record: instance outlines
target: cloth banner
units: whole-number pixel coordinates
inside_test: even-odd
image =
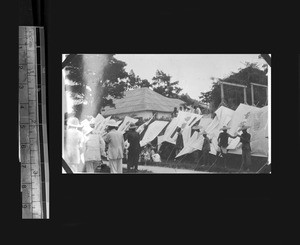
[[[159,152],[159,150],[163,142],[164,135],[160,135],[162,136],[157,136],[157,144],[158,148],[157,148]]]
[[[191,153],[194,151],[198,150],[202,150],[203,140],[202,132],[205,130],[207,133],[207,137],[212,140],[210,153],[216,155],[216,154],[218,147],[217,139],[219,135],[220,131],[220,130],[223,126],[227,126],[231,120],[234,111],[230,109],[223,106],[219,107],[216,112],[216,116],[211,121],[207,119],[207,120],[208,121],[204,120],[204,123],[211,122],[207,125],[203,124],[205,127],[204,126],[198,134],[198,132],[194,132],[182,150],[176,157],[182,156],[182,155]],[[199,125],[202,126],[201,123],[201,119]]]
[[[91,120],[95,123],[95,127],[97,125],[105,119],[99,112],[96,117]]]
[[[148,127],[145,133],[143,138],[140,142],[140,146],[142,147],[146,145],[148,143],[155,139],[163,129],[168,123],[168,121],[161,121],[157,120],[157,121],[152,122]]]
[[[246,122],[246,125],[250,126],[250,127],[247,131],[251,136],[250,144],[251,148],[251,155],[253,156],[264,157],[268,157],[269,149],[269,141],[267,137],[268,137],[268,106],[267,106],[260,108],[256,108],[250,112]],[[241,154],[242,152],[241,148],[239,143],[236,149],[230,150],[229,153],[237,154]]]
[[[86,119],[84,119],[80,124],[84,127],[89,126],[90,125],[90,121]]]
[[[200,119],[201,119],[203,115],[199,115],[194,113],[179,111],[178,116],[172,119],[172,120],[166,129],[163,139],[163,141],[166,141],[172,144],[176,144],[176,141],[178,133],[176,131],[179,126],[182,130],[183,138],[184,139],[184,143],[186,143],[190,137],[190,128]]]
[[[138,127],[136,131],[140,134],[142,133],[146,125],[148,125],[152,120],[153,122],[154,116],[151,117],[153,118],[151,118],[147,121]]]
[[[104,136],[105,132],[106,134],[105,130],[107,122],[110,120],[111,116],[110,116],[106,118],[105,117],[102,121],[98,121],[97,126],[95,123],[95,129],[94,131],[98,133],[102,136]]]
[[[120,126],[119,125],[118,131],[122,132],[124,134],[129,127],[131,123],[135,123],[139,120],[138,119],[130,118],[132,117],[125,116],[124,120]]]
[[[242,132],[238,132],[239,128],[243,125],[248,125],[247,120],[249,116],[252,111],[258,110],[258,108],[256,107],[244,104],[241,103],[238,107],[234,112],[230,124],[229,123],[230,128],[227,132],[233,136],[237,134],[241,135]],[[237,149],[240,143],[240,138],[238,137],[234,139],[230,138],[229,137],[228,143],[229,141],[229,144],[227,148],[229,150],[228,153],[230,153],[241,154],[241,150],[237,151],[234,151],[230,152],[230,150],[234,150]]]

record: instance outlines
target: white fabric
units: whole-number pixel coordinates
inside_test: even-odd
[[[98,133],[102,136],[104,135],[106,126],[111,117],[112,116],[110,116],[106,118],[101,121],[98,121],[97,125],[95,122],[95,125],[94,132]]]
[[[96,125],[104,120],[104,118],[99,112],[96,117],[95,116],[94,121],[95,125]]]
[[[110,174],[111,173],[123,173],[122,163],[122,159],[115,159],[113,160],[109,159]]]
[[[229,134],[233,135],[237,134],[237,132],[240,136],[241,132],[238,133],[238,129],[239,129],[242,124],[246,123],[247,119],[252,111],[254,111],[258,109],[257,107],[251,106],[244,104],[241,103],[238,107],[234,112],[232,118],[232,119],[229,125],[230,129],[228,131]],[[229,137],[228,142],[229,144],[227,148],[229,150],[234,150],[238,147],[240,140],[240,138],[238,137],[234,139],[230,138]],[[241,154],[241,150],[237,152],[235,152],[233,151],[228,153],[234,153]]]
[[[84,143],[84,159],[85,161],[89,161],[93,160],[97,161],[101,160],[101,152],[103,155],[103,152],[105,148],[105,143],[100,134],[91,134],[87,135],[85,140]]]
[[[251,155],[255,156],[268,157],[269,149],[269,144],[267,136],[268,138],[268,106],[266,106],[252,112],[248,118],[247,123],[247,125],[249,125],[252,127],[247,131],[250,133],[251,137],[250,145],[251,147]]]
[[[124,120],[120,126],[119,125],[118,131],[119,131],[124,134],[129,127],[131,123],[135,123],[134,124],[138,121],[138,119],[130,118],[132,117],[125,116]]]
[[[159,154],[157,153],[156,153],[152,155],[152,158],[154,162],[161,162],[161,159]]]
[[[256,108],[256,107],[252,110],[250,111],[249,116],[248,116],[246,121],[246,125],[249,125],[250,127],[247,131],[251,136],[250,142],[251,150],[251,155],[253,156],[264,157],[268,157],[269,149],[268,139],[266,138],[268,135],[268,107],[266,106],[262,108]],[[238,139],[238,143],[234,149],[229,149],[228,153],[237,154],[242,154],[241,145],[241,143],[239,143],[239,137]]]
[[[164,135],[160,135],[162,136],[157,136],[157,142],[158,148],[157,149],[159,150],[163,141]]]
[[[176,140],[178,135],[177,131],[172,138],[171,137],[177,127],[181,127],[183,136],[184,140],[184,143],[187,142],[188,136],[189,127],[192,127],[198,120],[202,118],[202,115],[198,115],[193,113],[187,112],[179,111],[178,116],[174,118],[168,126],[165,132],[163,140],[173,144],[176,144]]]
[[[86,127],[90,125],[90,121],[86,119],[84,119],[80,124],[84,127]]]
[[[155,139],[157,136],[163,129],[168,123],[168,121],[158,121],[158,120],[153,122],[148,126],[147,130],[144,135],[142,140],[140,142],[140,146],[142,147],[146,145],[148,143]]]
[[[179,153],[176,157],[178,157],[182,155],[191,153],[196,150],[201,150],[202,148],[204,138],[203,137],[202,132],[205,130],[207,133],[207,137],[212,140],[210,153],[212,154],[216,154],[218,147],[217,139],[219,135],[220,131],[220,130],[224,125],[228,125],[230,121],[234,111],[230,109],[223,106],[221,106],[215,113],[216,113],[216,115],[214,119],[209,118],[202,118],[200,121],[199,125],[204,127],[202,128],[200,132],[201,133],[195,132],[194,133],[186,143],[184,147]],[[202,119],[203,119],[203,123],[202,124]]]

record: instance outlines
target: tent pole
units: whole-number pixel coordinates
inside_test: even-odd
[[[253,84],[251,84],[251,94],[252,106],[254,106],[254,91]]]

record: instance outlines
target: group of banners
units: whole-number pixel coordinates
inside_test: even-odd
[[[152,118],[137,128],[137,131],[143,136],[140,142],[141,148],[158,137],[158,145],[164,142],[168,142],[175,145],[178,134],[178,128],[180,128],[183,136],[183,148],[176,157],[191,153],[197,150],[202,150],[203,141],[204,137],[202,135],[205,130],[209,139],[211,139],[211,148],[210,153],[216,155],[218,148],[218,137],[222,127],[225,126],[229,127],[228,133],[233,136],[241,133],[239,130],[243,124],[250,127],[248,131],[252,137],[250,143],[252,156],[268,157],[269,148],[268,141],[268,106],[260,108],[244,104],[240,104],[236,110],[232,110],[226,107],[222,106],[217,109],[213,118],[193,113],[180,111],[177,116],[170,121],[155,120]],[[106,126],[111,117],[104,118],[100,113],[96,118],[85,119],[80,123],[87,129],[92,121],[95,125],[95,130],[102,135],[104,135]],[[228,153],[237,154],[241,154],[241,148],[240,137],[234,139],[229,137]],[[118,131],[125,133],[131,124],[135,123],[139,120],[126,116],[123,121],[118,121]],[[194,125],[198,125],[199,130],[193,130]]]

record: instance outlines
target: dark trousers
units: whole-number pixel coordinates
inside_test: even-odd
[[[202,152],[202,159],[203,157],[202,161],[204,165],[208,165],[209,164],[208,160],[209,154],[209,150],[205,150],[203,151]]]
[[[130,169],[131,167],[135,167],[133,168],[138,169],[138,165],[139,153],[136,151],[129,151],[128,153],[127,168]]]
[[[249,150],[242,150],[242,165],[245,170],[249,169],[251,164],[251,151]]]

